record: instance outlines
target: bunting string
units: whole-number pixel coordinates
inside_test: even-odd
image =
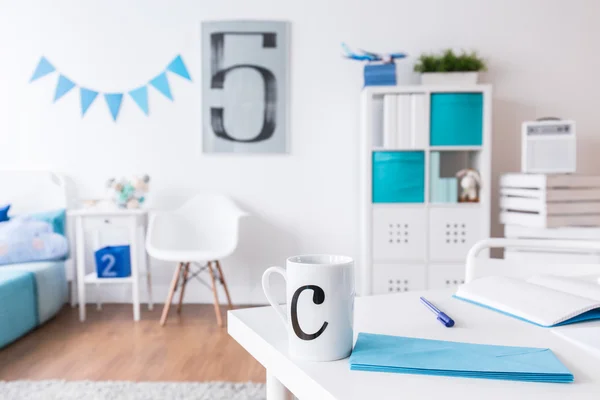
[[[168,65],[166,69],[150,80],[144,85],[125,92],[101,92],[84,87],[74,82],[61,73],[43,55],[41,58],[30,80],[30,83],[54,73],[58,73],[58,78],[54,94],[54,103],[60,99],[75,88],[79,88],[81,116],[83,117],[99,95],[104,98],[114,122],[118,117],[124,96],[128,94],[135,103],[145,115],[149,115],[148,88],[149,84],[172,102],[173,96],[171,90],[167,73],[171,73],[190,81],[192,80],[181,56],[177,55]]]

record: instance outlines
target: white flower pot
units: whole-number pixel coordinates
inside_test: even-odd
[[[445,72],[443,73],[421,73],[421,83],[425,85],[468,85],[477,84],[479,72]]]

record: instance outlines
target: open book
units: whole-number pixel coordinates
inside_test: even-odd
[[[551,327],[591,320],[600,319],[600,285],[596,283],[573,278],[547,275],[539,275],[525,280],[514,278],[494,276],[477,279],[467,284],[460,286],[454,297],[476,304],[543,327]]]

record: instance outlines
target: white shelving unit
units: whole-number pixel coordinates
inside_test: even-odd
[[[491,155],[491,85],[453,86],[416,86],[365,87],[361,96],[360,175],[360,235],[361,257],[358,264],[360,294],[365,295],[405,291],[454,287],[464,282],[464,263],[467,251],[478,240],[489,237],[490,231]],[[482,122],[481,145],[430,146],[431,95],[437,93],[477,93],[482,95]],[[414,203],[373,203],[373,153],[380,151],[419,151],[424,153],[424,202]],[[383,95],[420,94],[425,95],[426,125],[422,130],[427,137],[418,148],[387,148],[374,136],[375,118],[382,118],[375,114],[375,102],[380,100]],[[479,203],[431,203],[430,198],[431,155],[434,151],[452,158],[454,152],[462,152],[468,155],[462,158],[468,160],[469,166],[478,170],[482,179]]]

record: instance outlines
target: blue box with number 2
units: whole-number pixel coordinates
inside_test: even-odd
[[[95,252],[96,269],[98,278],[122,278],[131,276],[130,245],[123,245],[121,246],[107,246],[100,249]]]

